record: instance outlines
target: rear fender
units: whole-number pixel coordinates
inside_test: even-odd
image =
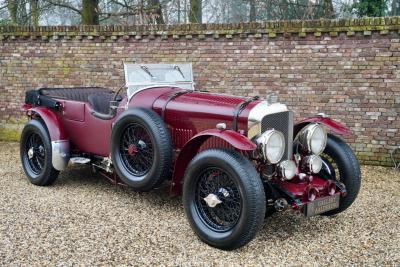
[[[70,145],[63,124],[55,113],[51,110],[47,108],[43,107],[35,107],[27,110],[27,113],[30,118],[41,118],[43,121],[49,133],[52,147],[52,163],[54,168],[58,170],[64,170],[67,166],[69,161],[70,155]]]
[[[232,130],[226,130],[210,129],[199,133],[190,139],[184,146],[178,156],[175,162],[174,167],[174,171],[170,191],[171,195],[177,196],[181,194],[182,188],[183,178],[186,168],[191,160],[198,152],[203,143],[208,139],[212,137],[216,137],[221,139],[225,141],[231,145],[235,148],[239,150],[246,151],[252,151],[257,148],[256,144],[249,139],[243,135],[236,132]]]
[[[302,129],[307,125],[311,123],[319,123],[325,126],[331,130],[334,133],[338,135],[345,136],[349,136],[352,134],[351,130],[342,124],[328,117],[316,116],[314,117],[310,117],[303,120],[295,124],[294,129],[294,136],[296,136],[300,131]]]

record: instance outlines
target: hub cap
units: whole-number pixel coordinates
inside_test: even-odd
[[[134,176],[142,176],[148,173],[152,167],[154,156],[154,152],[152,143],[151,138],[149,134],[145,128],[141,124],[134,123],[127,126],[122,135],[121,145],[120,150],[120,155],[123,163],[127,171]]]
[[[211,167],[203,171],[197,178],[197,185],[195,193],[195,202],[197,211],[200,217],[207,226],[214,231],[222,232],[231,230],[237,223],[240,217],[242,206],[242,201],[239,189],[233,179],[223,170],[215,167]]]
[[[216,196],[218,195],[213,194],[209,194],[208,196],[204,198],[204,200],[207,204],[209,207],[213,208],[217,205],[223,202]]]

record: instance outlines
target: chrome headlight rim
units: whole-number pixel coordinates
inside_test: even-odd
[[[291,180],[296,176],[297,172],[297,168],[296,163],[292,160],[284,160],[286,161],[282,161],[279,165],[279,169],[281,177],[285,180]],[[291,171],[292,173],[289,172]]]
[[[323,164],[322,159],[319,155],[308,155],[310,156],[306,156],[303,160],[303,165],[307,172],[315,174],[319,173],[321,171],[322,167]]]
[[[262,154],[265,160],[272,164],[276,164],[280,162],[285,152],[285,139],[283,133],[274,129],[271,129],[261,134],[256,140],[256,142],[260,148]],[[268,145],[271,140],[273,136],[279,136],[282,145],[280,149],[280,154],[279,152],[278,157],[272,159],[270,155],[268,155]]]
[[[311,153],[316,155],[320,155],[324,150],[326,146],[327,140],[327,133],[325,129],[321,124],[317,123],[314,123],[307,125],[301,132],[298,139],[299,139],[300,145],[307,151],[305,152]],[[323,139],[324,139],[322,144],[317,151],[312,144],[314,138],[313,138],[315,134],[319,129],[321,131],[323,135]]]

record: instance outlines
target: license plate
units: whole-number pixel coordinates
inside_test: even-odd
[[[321,214],[328,211],[333,210],[339,207],[340,196],[338,193],[338,195],[321,198],[307,204],[306,204],[304,212],[307,217],[310,217],[316,215]]]

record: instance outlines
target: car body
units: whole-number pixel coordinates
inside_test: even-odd
[[[35,125],[28,125],[21,142],[21,159],[27,176],[34,184],[47,185],[54,181],[55,174],[66,169],[69,163],[90,165],[114,183],[128,185],[139,191],[147,191],[168,182],[171,195],[176,196],[183,194],[186,213],[193,228],[202,240],[213,246],[224,249],[232,249],[242,246],[251,240],[265,215],[291,207],[309,216],[342,212],[353,202],[359,190],[360,178],[358,163],[350,149],[342,140],[334,135],[350,135],[350,130],[322,113],[294,123],[294,113],[285,105],[278,102],[275,95],[260,97],[241,97],[194,90],[191,64],[125,64],[126,95],[103,88],[45,88],[29,91],[23,109]],[[232,214],[223,212],[230,209],[235,210]],[[34,140],[42,139],[37,145]],[[208,186],[216,188],[207,191]],[[204,174],[198,174],[204,170],[208,171]],[[37,168],[40,172],[32,172]]]

